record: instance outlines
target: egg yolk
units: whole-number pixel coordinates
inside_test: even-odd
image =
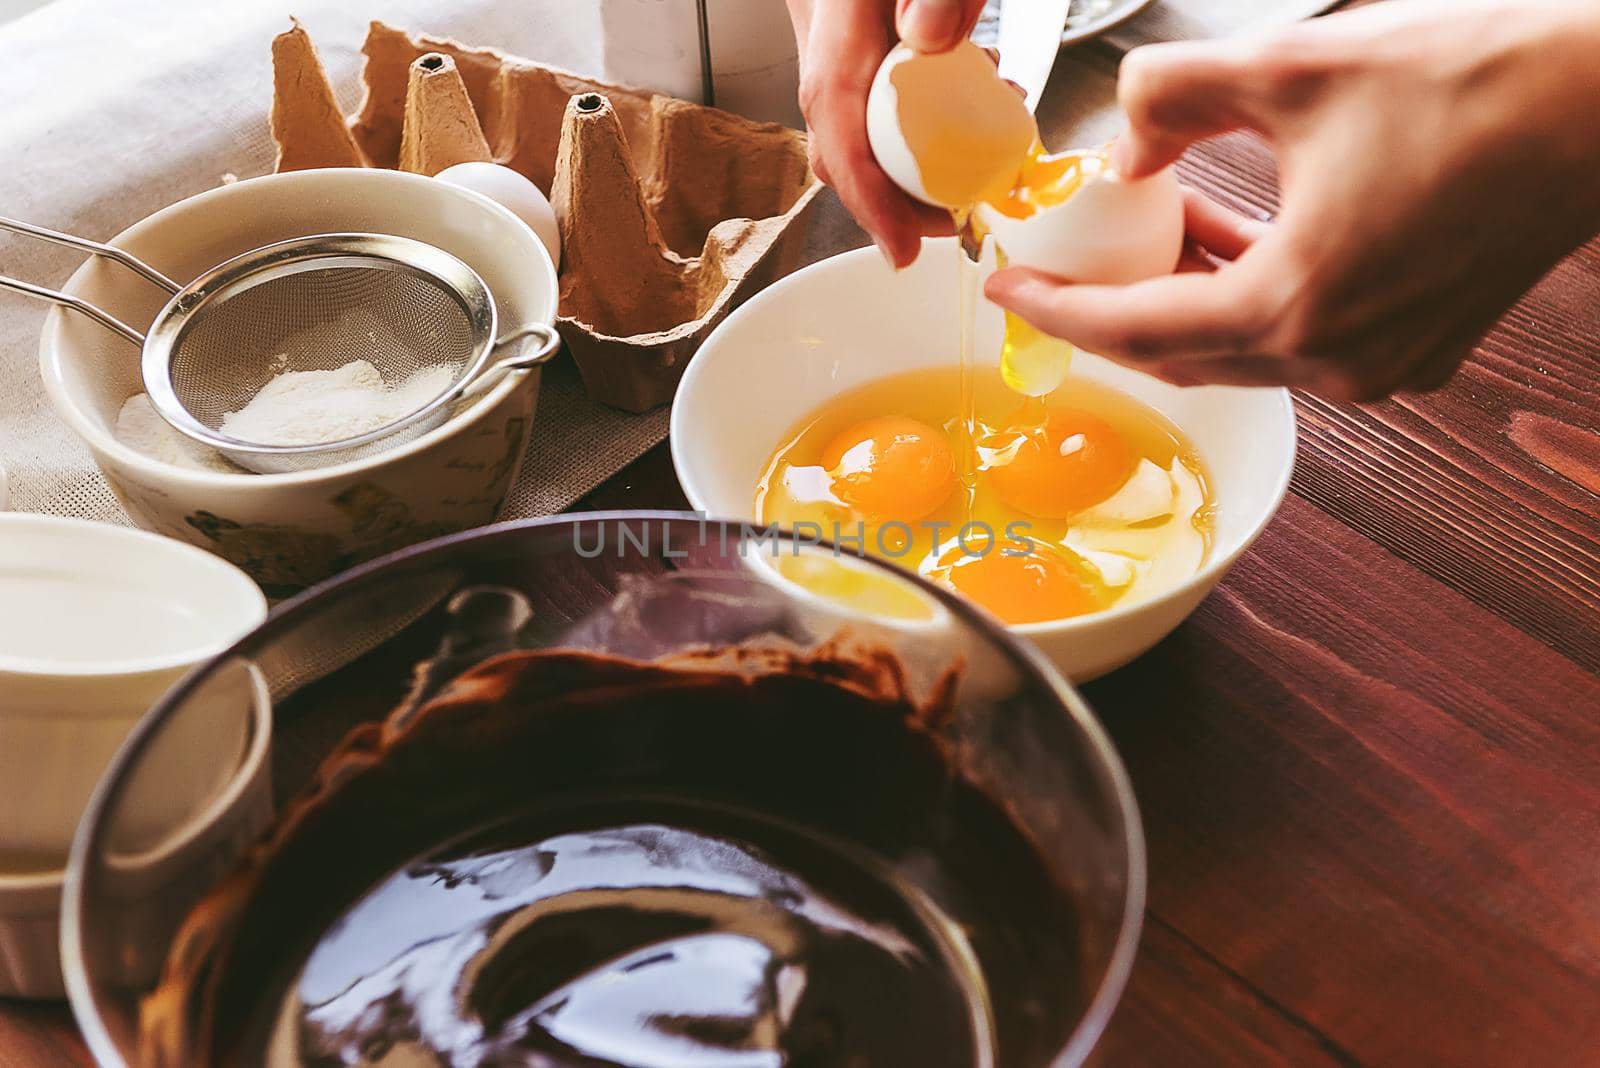
[[[1052,155],[1045,153],[1042,143],[1034,142],[1014,183],[1004,196],[992,198],[989,205],[1001,214],[1018,219],[1028,218],[1040,210],[1061,204],[1075,194],[1089,178],[1103,171],[1108,163],[1103,152],[1089,150],[1070,151]]]
[[[874,518],[912,522],[927,516],[943,503],[957,482],[954,455],[945,434],[928,424],[907,417],[889,416],[871,419],[851,427],[834,437],[824,449],[820,460],[829,473],[834,496],[849,507]]]
[[[1069,409],[1051,410],[1041,425],[1007,427],[984,442],[986,478],[998,496],[1010,506],[1038,518],[1065,519],[1110,496],[1131,476],[1137,458],[1125,439],[1103,419],[1086,412]]]
[[[1085,570],[1056,550],[1036,546],[1028,554],[1010,555],[997,547],[983,556],[960,555],[944,568],[941,576],[949,586],[1009,624],[1040,622],[1084,614],[1099,609],[1105,599]]]

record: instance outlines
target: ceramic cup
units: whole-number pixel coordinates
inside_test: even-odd
[[[131,725],[191,666],[214,655],[265,618],[267,605],[259,589],[235,567],[182,543],[135,530],[71,519],[8,512],[0,516],[0,813],[0,854],[15,858],[5,866],[15,870],[26,856],[63,864],[78,817],[93,785]],[[210,737],[208,725],[197,722],[187,741],[201,758],[230,748],[236,764],[243,734]],[[173,767],[172,775],[215,775],[216,761],[198,759]]]
[[[103,769],[139,717],[193,665],[211,657],[265,619],[267,608],[262,592],[238,569],[194,547],[144,532],[76,519],[0,513],[0,828],[0,941],[0,994],[59,995],[59,971],[33,949],[42,923],[52,931],[62,871],[77,821]],[[161,790],[147,794],[126,834],[147,836],[193,798],[214,796],[238,768],[250,744],[249,709],[190,717],[162,767]]]

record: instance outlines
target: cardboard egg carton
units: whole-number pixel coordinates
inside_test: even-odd
[[[280,171],[333,166],[378,166],[432,175],[459,162],[492,160],[524,173],[548,194],[558,217],[562,241],[559,327],[593,400],[638,412],[668,402],[689,358],[705,335],[745,298],[797,267],[805,237],[805,222],[820,185],[808,167],[803,133],[669,97],[601,82],[499,52],[403,31],[374,21],[364,46],[366,95],[355,118],[344,117],[309,37],[298,23],[273,41],[275,80],[271,123]]]

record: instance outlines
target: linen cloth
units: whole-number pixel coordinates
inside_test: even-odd
[[[603,77],[599,4],[583,0],[198,0],[60,0],[0,27],[0,53],[8,58],[0,100],[0,214],[102,241],[159,208],[219,184],[225,174],[249,177],[271,171],[275,151],[266,122],[272,97],[270,41],[295,15],[312,34],[347,113],[359,102],[360,46],[371,18],[504,51]],[[129,524],[88,451],[53,413],[36,370],[38,337],[48,304],[0,290],[0,464],[9,470],[10,508]],[[563,357],[545,370],[536,422],[522,474],[503,511],[506,519],[562,510],[666,436],[666,409],[635,417],[587,401],[574,367]],[[64,282],[84,257],[69,249],[0,233],[0,272],[54,287]]]
[[[1343,0],[1159,0],[1130,21],[1108,32],[1104,40],[1120,51],[1126,51],[1141,44],[1162,41],[1222,37],[1274,28],[1328,11]]]

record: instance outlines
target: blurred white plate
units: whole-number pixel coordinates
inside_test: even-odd
[[[1097,36],[1129,19],[1150,5],[1154,0],[1074,0],[1063,31],[1062,45],[1071,44]],[[975,41],[985,47],[992,46],[996,40],[1001,0],[989,0],[972,36]],[[1009,2],[1027,2],[1027,0],[1009,0]]]

